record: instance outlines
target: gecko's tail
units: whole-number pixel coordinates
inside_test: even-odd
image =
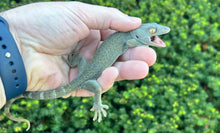
[[[20,95],[12,99],[7,102],[4,108],[4,112],[5,112],[7,117],[12,120],[18,122],[26,122],[28,126],[26,130],[27,132],[30,128],[30,121],[26,119],[22,118],[17,118],[12,116],[10,112],[10,108],[12,103],[16,100],[25,97],[22,95]]]

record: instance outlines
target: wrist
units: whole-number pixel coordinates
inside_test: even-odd
[[[26,73],[22,58],[21,56],[17,45],[13,35],[10,31],[10,29],[13,29],[13,26],[9,27],[7,16],[3,15],[3,17],[0,17],[0,30],[1,28],[0,35],[0,46],[1,44],[0,51],[0,61],[1,59],[0,66],[0,74],[3,86],[5,92],[6,100],[10,100],[10,99],[15,97],[21,94],[26,90],[27,86],[27,80]]]
[[[3,83],[1,77],[0,78],[0,109],[3,107],[6,102],[6,96]],[[7,18],[6,16],[6,13],[4,12],[0,12],[0,17]],[[17,42],[16,42],[18,49],[20,46],[19,47]],[[14,36],[12,33],[13,37],[14,37]],[[5,20],[8,21],[7,19]],[[19,50],[20,52],[20,49]]]

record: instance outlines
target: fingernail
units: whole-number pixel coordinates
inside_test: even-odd
[[[129,18],[132,22],[136,22],[141,21],[141,19],[137,17],[131,17],[133,16],[129,17]]]

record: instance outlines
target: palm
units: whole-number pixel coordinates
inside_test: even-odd
[[[61,57],[68,54],[77,47],[77,48],[82,47],[81,53],[80,54],[84,55],[89,60],[92,56],[99,43],[100,39],[100,34],[98,30],[96,31],[93,30],[90,35],[90,31],[87,26],[85,26],[77,16],[71,16],[75,20],[72,23],[65,20],[69,19],[70,15],[69,12],[65,12],[61,9],[54,10],[53,5],[49,8],[42,5],[42,7],[32,13],[31,17],[26,18],[25,11],[26,13],[27,8],[32,8],[32,6],[26,6],[26,9],[22,10],[15,16],[9,18],[14,18],[12,19],[18,21],[23,25],[15,25],[16,32],[17,40],[16,40],[20,45],[24,62],[26,64],[26,68],[28,79],[28,91],[40,91],[58,88],[60,86],[66,84],[76,76],[76,69],[70,69],[64,62]],[[75,25],[79,23],[82,25]]]
[[[31,67],[28,69],[31,70],[34,75],[39,78],[37,82],[40,84],[41,81],[43,85],[40,89],[37,85],[36,89],[32,88],[28,88],[32,91],[46,90],[53,89],[68,83],[70,81],[77,75],[77,70],[76,68],[70,69],[68,65],[62,60],[62,56],[70,54],[69,53],[69,52],[76,48],[80,47],[81,48],[80,53],[80,55],[84,56],[87,60],[90,60],[95,51],[98,46],[96,45],[100,44],[100,34],[93,34],[98,32],[100,31],[92,31],[90,35],[86,38],[78,42],[78,44],[73,46],[72,48],[67,46],[63,47],[59,44],[54,42],[54,46],[50,43],[48,43],[52,45],[45,45],[47,44],[42,45],[42,48],[38,50],[34,48],[30,44],[30,48],[26,51],[28,52],[24,52],[24,61],[26,61],[26,56],[28,61],[28,62],[24,63]],[[37,83],[32,81],[31,80],[31,84]],[[22,49],[25,51],[27,47],[26,47]],[[65,41],[62,42],[65,44]],[[59,42],[59,40],[56,41]]]
[[[100,34],[93,34],[95,33],[99,33],[99,31],[92,31],[90,35],[76,44],[71,46],[73,47],[68,46],[68,41],[70,40],[64,40],[60,39],[63,37],[55,37],[56,41],[52,40],[51,42],[46,41],[46,42],[42,41],[47,39],[44,39],[48,37],[46,33],[44,38],[43,34],[41,38],[43,38],[41,42],[42,46],[42,48],[38,49],[39,47],[34,48],[34,46],[30,44],[30,48],[28,48],[27,52],[23,53],[28,55],[24,55],[24,61],[26,61],[26,57],[27,57],[29,62],[24,63],[26,64],[30,64],[27,66],[32,66],[28,69],[35,73],[34,76],[40,78],[37,80],[38,84],[44,84],[40,89],[37,85],[35,90],[35,88],[27,88],[32,90],[33,91],[39,91],[53,89],[66,84],[74,78],[77,74],[77,70],[78,69],[74,68],[70,70],[69,66],[67,66],[61,57],[65,55],[68,55],[70,51],[74,50],[76,48],[80,48],[80,55],[82,55],[88,60],[90,60],[96,49],[98,44],[100,43]],[[37,83],[32,81],[31,80],[31,84]],[[24,52],[25,51],[27,47],[23,48]],[[58,42],[62,42],[64,44],[59,44]],[[32,51],[34,52],[29,52]],[[32,71],[35,70],[34,72]]]

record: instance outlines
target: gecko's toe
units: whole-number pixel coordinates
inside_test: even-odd
[[[89,110],[91,111],[95,111],[95,107],[94,106]]]
[[[105,118],[107,116],[107,112],[104,110],[110,108],[106,105],[99,104],[101,105],[94,105],[90,110],[90,111],[94,111],[95,115],[94,113],[93,121],[97,120],[98,118],[98,122],[101,122],[102,120],[102,113]]]
[[[98,117],[98,122],[101,122],[102,120],[102,115],[100,109],[98,112],[99,116]]]
[[[101,109],[101,111],[104,117],[108,116],[107,115],[107,112],[103,109]]]
[[[97,113],[98,115],[98,112],[96,110],[93,118],[93,121],[95,121],[98,117]]]

